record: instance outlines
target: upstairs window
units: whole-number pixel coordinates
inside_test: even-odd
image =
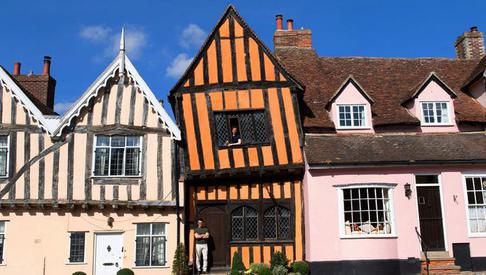
[[[0,136],[0,178],[3,177],[7,177],[8,175],[8,168],[9,140],[9,136],[7,135],[4,135]]]
[[[447,102],[422,102],[422,118],[423,116],[422,123],[425,125],[435,125],[448,124],[450,123],[449,114],[449,107]]]
[[[339,128],[361,128],[366,127],[365,105],[338,105],[338,112]]]
[[[142,155],[141,150],[142,137],[138,136],[109,136],[97,135],[95,141],[94,176],[138,176],[142,173],[140,171]]]
[[[255,111],[222,112],[214,114],[216,128],[218,141],[218,146],[229,146],[241,144],[260,144],[269,142],[269,133],[268,120],[264,110],[257,110]]]

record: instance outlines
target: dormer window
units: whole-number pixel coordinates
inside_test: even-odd
[[[339,128],[363,128],[367,126],[366,124],[365,105],[338,105],[338,112]]]
[[[422,102],[422,123],[425,125],[439,125],[450,124],[449,111],[449,102]]]

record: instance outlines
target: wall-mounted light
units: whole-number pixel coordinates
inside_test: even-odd
[[[405,191],[405,195],[409,200],[412,194],[411,185],[408,183],[407,182],[404,186]]]
[[[108,226],[113,227],[114,219],[113,217],[109,217],[107,221]]]

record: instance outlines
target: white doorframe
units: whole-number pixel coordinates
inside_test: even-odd
[[[104,274],[96,274],[97,262],[97,240],[100,235],[113,235],[120,236],[121,240],[121,245],[123,249],[124,244],[123,239],[123,231],[108,231],[100,232],[102,231],[98,232],[94,232],[93,245],[93,262],[92,273],[95,275],[106,275]],[[120,268],[123,268],[123,252],[120,250],[121,261]]]

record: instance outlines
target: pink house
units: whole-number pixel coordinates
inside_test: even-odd
[[[276,55],[290,72],[306,87],[301,104],[301,113],[305,135],[306,170],[304,179],[305,239],[305,258],[310,262],[313,274],[415,274],[423,272],[458,272],[462,270],[486,270],[486,98],[484,74],[486,66],[482,34],[476,27],[457,38],[456,45],[457,58],[375,58],[355,57],[335,58],[319,56],[312,47],[310,30],[296,30],[276,31],[274,38]]]

